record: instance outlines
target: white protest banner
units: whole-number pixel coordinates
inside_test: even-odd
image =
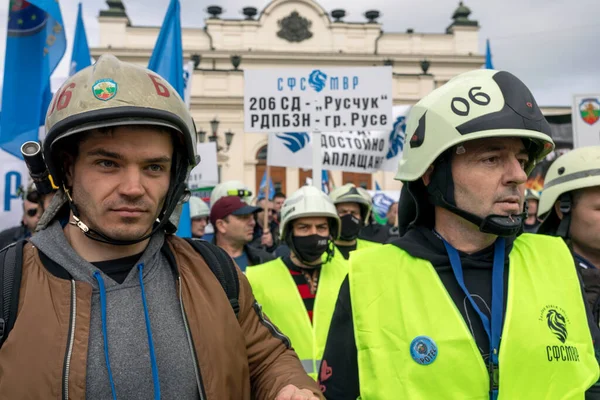
[[[300,68],[278,69],[244,69],[244,120],[246,132],[260,132],[313,131],[334,132],[357,130],[388,130],[393,126],[390,117],[392,113],[392,68],[388,66],[382,67]]]
[[[573,100],[572,117],[573,136],[575,148],[589,146],[595,146],[600,145],[600,114],[600,94],[592,94],[590,95],[575,95]]]
[[[215,142],[210,142],[208,143],[201,143],[197,144],[197,151],[201,161],[190,173],[188,181],[188,189],[194,189],[218,185],[217,147]]]
[[[310,169],[312,161],[312,135],[306,132],[287,132],[285,133],[272,134],[268,136],[267,157],[267,165],[273,166],[294,167]]]
[[[19,187],[26,187],[29,181],[28,171],[25,162],[0,149],[0,191],[2,198],[0,217],[0,231],[14,226],[19,225],[23,215],[22,200],[18,193]]]
[[[406,116],[411,106],[395,106],[393,112],[394,116],[393,129],[387,131],[325,132],[321,134],[322,169],[339,170],[350,172],[372,173],[381,170],[396,172],[398,161],[401,156],[405,138]],[[313,146],[312,145],[312,136],[305,132],[288,132],[269,135],[268,141],[267,164],[273,166],[311,168]]]

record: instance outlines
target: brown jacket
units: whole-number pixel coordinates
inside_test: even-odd
[[[202,384],[207,400],[224,400],[274,399],[278,392],[288,384],[309,389],[321,396],[316,383],[305,373],[297,355],[269,330],[269,319],[262,319],[247,279],[238,270],[240,310],[238,321],[221,285],[199,254],[183,239],[172,236],[167,239],[175,258],[179,274],[177,289],[184,308],[199,368]],[[42,264],[37,250],[30,242],[24,246],[22,278],[17,321],[0,351],[0,398],[5,399],[84,399],[86,391],[86,368],[92,289],[88,283],[65,280],[52,275]]]

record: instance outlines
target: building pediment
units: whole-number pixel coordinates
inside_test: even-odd
[[[285,54],[290,55],[303,54],[316,59],[344,55],[353,55],[360,58],[369,55],[380,55],[387,59],[416,55],[422,59],[421,55],[460,56],[471,56],[478,53],[478,23],[468,19],[470,11],[462,3],[453,16],[453,22],[444,33],[431,34],[416,33],[410,28],[406,32],[384,33],[378,21],[379,11],[365,10],[365,22],[344,22],[345,10],[326,10],[314,0],[273,0],[260,11],[252,7],[246,7],[243,11],[245,18],[227,19],[221,17],[222,11],[221,6],[211,6],[206,10],[211,16],[205,19],[205,27],[183,29],[183,47],[186,52],[200,54],[209,51],[216,56],[220,54],[238,54],[249,60],[259,53],[273,58]],[[131,26],[124,7],[119,0],[108,0],[109,10],[100,14],[100,48],[124,52],[130,51],[149,52],[155,44],[160,27],[149,27]],[[359,65],[373,65],[372,60],[366,60]]]
[[[367,49],[374,51],[375,41],[381,30],[381,26],[377,23],[349,23],[332,21],[327,10],[315,1],[309,0],[274,0],[265,7],[256,20],[240,19],[233,20],[214,18],[206,19],[207,33],[213,37],[213,45],[216,50],[227,50],[235,48],[247,50],[292,52],[309,52],[336,53],[340,51],[350,51],[363,52]]]

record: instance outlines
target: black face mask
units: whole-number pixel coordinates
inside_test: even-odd
[[[345,241],[349,241],[353,240],[357,238],[360,230],[362,227],[362,221],[350,214],[347,214],[341,217],[341,232],[340,239]]]
[[[299,237],[294,235],[292,238],[293,246],[296,254],[300,259],[302,261],[311,263],[321,258],[323,254],[328,248],[328,242],[329,238],[326,236],[322,236],[315,234],[312,235]]]

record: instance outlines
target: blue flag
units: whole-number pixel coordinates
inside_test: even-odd
[[[156,43],[149,61],[148,68],[161,76],[169,82],[183,99],[184,96],[183,61],[182,40],[180,16],[180,5],[179,0],[171,0],[168,8]],[[181,237],[191,237],[191,219],[189,207],[189,202],[183,203],[183,205],[176,234]]]
[[[182,98],[184,97],[183,59],[181,26],[180,17],[180,5],[179,0],[171,0],[156,43],[147,68],[157,73],[170,83]]]
[[[494,69],[492,62],[492,56],[490,46],[490,42],[488,38],[486,41],[486,47],[485,64],[485,68],[488,69]]]
[[[387,213],[390,207],[394,202],[394,200],[383,192],[382,191],[380,186],[376,180],[375,183],[375,192],[372,199],[373,201],[373,213],[375,220],[378,224],[385,225],[387,222]]]
[[[81,1],[78,5],[78,12],[75,32],[71,62],[69,76],[70,76],[83,69],[91,65],[91,57],[86,34],[82,13],[82,4]]]
[[[322,170],[322,179],[321,177],[322,183],[322,191],[327,194],[329,194],[329,175],[327,170]]]
[[[50,77],[65,53],[66,47],[66,39],[62,17],[58,0],[10,0],[2,97],[2,112],[0,116],[0,148],[22,159],[20,148],[25,141],[38,140],[39,125],[43,125],[46,112],[51,100]]]
[[[260,200],[265,198],[266,179],[266,171],[265,169],[259,188],[259,192],[256,200]],[[272,200],[275,194],[275,189],[271,178],[269,176],[269,192],[268,194],[269,200]]]

